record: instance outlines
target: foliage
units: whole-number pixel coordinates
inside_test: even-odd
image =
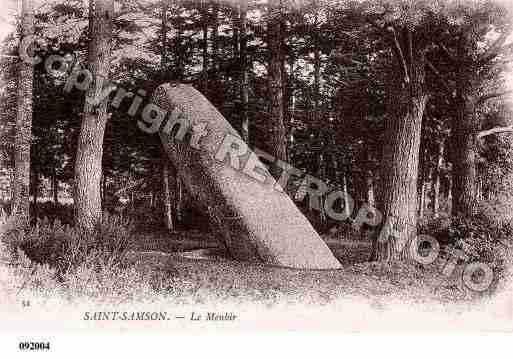
[[[19,228],[11,217],[2,212],[0,216],[0,248],[7,247],[6,253],[14,275],[24,282],[23,289],[38,292],[38,297],[49,298],[61,293],[71,299],[79,299],[84,297],[123,302],[147,300],[154,298],[155,294],[164,290],[170,294],[174,291],[175,283],[170,267],[150,271],[139,268],[130,258],[128,249],[133,230],[130,224],[116,217],[106,217],[93,234],[84,234],[69,226],[63,225],[57,220],[52,223],[46,219],[39,221],[36,227],[28,229]]]
[[[431,218],[420,220],[418,224],[418,234],[424,234],[429,235],[435,238],[442,246],[446,246],[450,244],[451,240],[448,235],[448,230],[452,220],[450,216],[444,215],[437,218]]]
[[[497,219],[493,214],[498,212],[488,204],[482,204],[477,212],[472,218],[459,217],[454,217],[447,231],[450,242],[458,249],[463,250],[468,257],[467,262],[479,261],[488,264],[495,274],[501,276],[503,275],[508,266],[508,259],[511,255],[510,251],[511,245],[511,239],[513,235],[513,222],[503,222]]]
[[[48,264],[62,274],[76,269],[86,262],[95,263],[98,267],[119,265],[123,263],[131,236],[132,229],[127,222],[115,217],[105,216],[103,220],[97,227],[93,233],[86,233],[62,223],[57,219],[52,223],[46,218],[38,221],[35,226],[24,230],[17,228],[13,228],[5,234],[5,242],[15,258],[19,248],[33,261],[40,264]]]

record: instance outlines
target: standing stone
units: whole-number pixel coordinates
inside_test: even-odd
[[[202,94],[189,85],[177,84],[164,84],[155,91],[152,102],[167,112],[167,116],[160,126],[160,136],[169,157],[175,166],[180,177],[199,207],[205,210],[222,235],[226,246],[231,255],[238,260],[260,262],[271,265],[304,269],[340,269],[340,264],[320,237],[285,192],[274,189],[275,181],[264,166],[242,140],[240,136],[228,122]],[[219,159],[220,150],[229,138],[235,138],[240,151],[240,156],[234,160],[229,155]],[[151,123],[139,123],[143,126],[152,127]],[[266,179],[260,182],[254,177]],[[200,131],[203,125],[206,131]],[[192,130],[185,134],[187,128]]]

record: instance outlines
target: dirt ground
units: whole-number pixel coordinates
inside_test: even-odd
[[[441,273],[446,261],[442,258],[427,266],[394,263],[390,264],[368,263],[371,247],[371,242],[332,237],[324,239],[343,266],[341,270],[311,271],[266,266],[256,263],[242,263],[226,258],[215,239],[200,233],[190,233],[187,240],[178,234],[171,240],[155,236],[144,238],[137,246],[138,253],[134,253],[134,260],[142,264],[146,270],[162,269],[171,270],[176,281],[191,284],[182,287],[179,295],[184,300],[192,303],[210,301],[237,300],[241,302],[260,302],[270,305],[274,303],[308,303],[327,304],[331,301],[346,297],[362,297],[384,305],[388,301],[398,299],[417,303],[426,301],[445,302],[463,301],[470,302],[478,301],[490,293],[476,293],[467,289],[461,280],[462,268],[458,266],[449,278]]]
[[[114,294],[105,295],[105,301],[120,303],[132,300],[134,292],[141,292],[140,273],[149,279],[151,291],[144,292],[143,300],[164,300],[177,305],[216,304],[225,302],[245,304],[259,304],[271,307],[280,304],[311,304],[325,306],[334,301],[356,298],[364,300],[379,308],[385,308],[388,303],[400,301],[415,304],[432,303],[445,304],[456,303],[473,304],[489,297],[491,293],[476,293],[469,290],[462,284],[460,268],[448,278],[441,273],[445,262],[441,259],[428,266],[393,263],[385,264],[367,262],[370,252],[370,243],[344,238],[330,238],[325,241],[342,264],[342,269],[320,271],[300,270],[267,266],[256,263],[242,263],[226,258],[213,237],[198,232],[194,233],[177,233],[171,238],[165,235],[140,235],[132,246],[129,257],[130,274],[115,277],[107,273],[105,283],[98,282],[94,293],[107,293],[110,289]],[[76,288],[85,287],[80,278],[71,278],[76,284],[75,290],[70,289],[69,281],[63,285],[56,283],[51,289],[40,274],[32,275],[28,269],[16,278],[11,277],[16,271],[5,262],[0,262],[0,290],[3,298],[24,295],[24,291],[33,290],[44,294],[46,301],[55,296],[65,297],[72,301],[76,298]],[[94,296],[96,301],[101,300],[104,294]]]

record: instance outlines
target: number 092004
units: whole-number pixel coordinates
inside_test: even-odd
[[[22,350],[26,351],[27,350],[31,351],[44,350],[49,350],[50,348],[50,343],[48,342],[20,342],[19,345],[19,349]]]

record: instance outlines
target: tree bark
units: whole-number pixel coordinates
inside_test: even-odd
[[[423,218],[424,216],[425,201],[426,193],[426,184],[424,181],[421,186],[421,190],[419,208],[419,218]]]
[[[163,82],[167,80],[167,36],[168,28],[167,24],[168,6],[168,0],[162,0],[161,7],[162,14],[161,15],[161,61],[160,65],[161,71],[161,77]]]
[[[161,166],[161,178],[163,194],[164,214],[164,222],[168,231],[174,231],[173,206],[173,194],[174,192],[170,180],[174,185],[175,178],[171,177],[172,172],[173,173],[170,163],[165,159]],[[163,80],[166,81],[167,65],[167,43],[168,21],[168,0],[162,0],[161,39],[161,62],[160,66]],[[205,77],[204,91],[206,91],[206,61],[208,61],[207,54],[207,41],[206,37],[208,32],[208,25],[205,17],[205,13],[203,13],[203,20],[205,29],[204,38],[205,43],[204,54],[204,64],[203,73]]]
[[[452,192],[453,184],[453,177],[451,176],[450,175],[449,182],[447,193],[448,210],[448,214],[451,215],[453,214],[453,209],[452,211],[453,205],[453,196]]]
[[[286,66],[287,56],[286,40],[288,28],[287,22],[282,13],[280,24],[281,47],[280,54],[281,58],[280,59],[282,90],[282,97],[283,105],[282,103],[283,117],[284,125],[286,133],[288,133],[289,119],[289,105],[290,97],[288,89],[289,87],[289,79]],[[288,138],[286,144],[287,154],[289,150],[288,147]]]
[[[74,211],[75,223],[78,227],[88,231],[93,230],[102,217],[100,191],[100,185],[102,174],[103,138],[108,117],[107,110],[107,98],[93,105],[89,100],[99,98],[105,83],[108,83],[110,65],[112,34],[112,20],[114,12],[114,0],[90,0],[89,24],[90,30],[90,42],[88,54],[88,65],[93,78],[91,87],[87,90],[82,121],[79,138],[75,167],[74,196]]]
[[[326,195],[324,194],[317,198],[319,202],[317,208],[319,211],[319,218],[320,222],[324,227],[327,223],[327,217],[326,213],[325,206]],[[318,177],[319,179],[323,179],[325,178],[325,174],[326,162],[323,155],[322,152],[319,156],[319,166]],[[310,207],[310,211],[314,211],[315,209]],[[321,151],[324,146],[324,144],[321,144]],[[310,199],[308,203],[311,203]]]
[[[13,199],[11,206],[11,212],[17,219],[21,223],[28,224],[30,215],[29,211],[30,159],[33,100],[33,65],[20,59],[17,76],[18,83],[17,92],[17,109],[15,133],[14,158],[15,166],[14,170]],[[21,38],[25,38],[34,34],[34,16],[32,0],[22,0],[21,25]]]
[[[292,162],[291,154],[294,143],[294,125],[296,110],[296,99],[294,86],[295,70],[295,61],[292,55],[289,58],[289,66],[290,70],[289,83],[290,110],[288,112],[289,116],[288,120],[287,133],[287,162],[290,163]]]
[[[426,209],[428,209],[430,199],[430,195],[429,195],[433,190],[433,172],[434,172],[433,168],[429,168],[426,180],[423,181],[424,191],[423,207],[422,212],[422,217],[426,215]]]
[[[239,56],[240,76],[239,83],[240,87],[239,89],[241,104],[241,135],[245,142],[249,143],[249,128],[248,107],[249,97],[248,86],[247,51],[247,0],[241,0],[239,3],[239,18],[240,22],[239,37]]]
[[[371,158],[369,152],[365,149],[361,149],[358,153],[357,159],[352,171],[353,187],[353,193],[355,204],[355,208],[361,208],[365,203],[373,207],[375,206],[372,174],[370,167]]]
[[[387,99],[389,108],[385,123],[385,136],[386,142],[383,148],[383,152],[381,172],[381,188],[379,192],[378,207],[383,216],[383,228],[373,242],[371,259],[375,261],[402,261],[411,259],[410,243],[416,236],[418,196],[418,190],[417,186],[422,119],[428,98],[424,88],[425,68],[425,55],[422,49],[415,49],[414,33],[404,27],[397,42],[396,52],[397,74],[402,73],[402,78],[395,77]]]
[[[176,204],[176,219],[177,223],[182,224],[183,222],[183,209],[184,195],[184,191],[182,181],[178,175],[177,174],[175,169],[175,182]]]
[[[33,208],[34,218],[37,218],[37,206],[39,187],[40,183],[40,179],[38,174],[34,174],[33,177],[33,184],[32,182],[33,190],[32,188],[33,194],[33,204],[32,202]]]
[[[348,194],[347,178],[345,174],[343,176],[343,188],[344,206],[344,210],[347,217],[348,218],[349,218],[351,214],[350,210],[349,193]]]
[[[58,184],[58,180],[56,175],[53,175],[52,178],[52,188],[53,200],[54,204],[58,205],[58,189],[59,191]]]
[[[214,81],[218,81],[219,67],[219,5],[218,0],[213,0],[212,11],[212,22],[213,20],[212,29],[212,62],[211,67],[213,71],[212,74]]]
[[[476,143],[477,139],[477,124],[475,112],[477,100],[472,92],[474,87],[472,79],[468,72],[468,67],[464,64],[460,64],[457,71],[456,86],[456,93],[455,116],[452,122],[451,135],[451,148],[453,169],[452,174],[453,181],[452,186],[452,211],[454,215],[460,215],[468,218],[474,214],[476,199],[476,186],[477,174],[476,167],[477,147]],[[467,35],[462,35],[458,45],[458,58],[463,59],[466,57]]]
[[[478,177],[476,183],[476,199],[478,202],[482,200],[483,199],[482,192],[482,181],[480,177]]]
[[[320,123],[320,88],[321,66],[321,56],[319,47],[319,43],[317,27],[318,23],[318,16],[316,12],[315,19],[315,24],[316,28],[313,32],[314,52],[314,75],[313,104],[313,121],[316,125]],[[324,146],[324,142],[321,142],[320,150],[321,152],[318,159],[318,177],[322,179],[325,173],[325,165],[324,156],[322,153]],[[324,196],[320,198],[321,203],[319,207],[320,209],[320,220],[322,224],[325,224],[327,220],[323,202]]]
[[[287,159],[287,136],[284,123],[283,100],[282,71],[281,63],[283,58],[281,54],[282,48],[281,21],[281,15],[280,0],[269,0],[269,14],[267,29],[269,55],[268,80],[270,110],[269,137],[268,141],[271,154],[277,159],[284,161]],[[281,170],[271,166],[271,173],[276,179],[280,176]]]
[[[11,212],[14,208],[14,187],[15,177],[14,173],[15,173],[13,168],[10,168],[9,171],[9,199],[11,206]],[[13,212],[10,213],[14,214]]]
[[[208,54],[208,28],[209,20],[208,7],[208,3],[206,2],[202,4],[202,37],[203,35],[202,42],[203,42],[202,47],[202,83],[201,87],[204,95],[207,96],[208,90],[208,63],[209,59]]]
[[[163,162],[162,173],[162,177],[164,197],[165,219],[165,223],[167,231],[174,231],[173,215],[172,202],[173,204],[172,198],[170,182],[170,165],[168,160],[164,158]]]
[[[474,107],[470,98],[462,92],[461,87],[458,91],[456,109],[457,113],[456,118],[452,121],[451,142],[453,170],[452,203],[452,208],[453,214],[468,217],[472,216],[474,212],[476,200],[476,182],[477,178],[476,167],[476,135]]]
[[[367,202],[371,208],[375,208],[376,204],[375,201],[374,182],[373,175],[371,171],[368,171],[367,176]]]
[[[174,74],[176,80],[180,81],[184,80],[186,75],[185,68],[184,57],[182,47],[183,35],[183,31],[181,25],[175,29],[176,33],[175,38],[176,39],[174,48],[172,52],[174,55],[175,69]]]
[[[320,78],[321,64],[320,51],[318,45],[317,33],[315,33],[314,36],[314,77],[313,102],[314,121],[318,122],[319,116],[320,94]]]

